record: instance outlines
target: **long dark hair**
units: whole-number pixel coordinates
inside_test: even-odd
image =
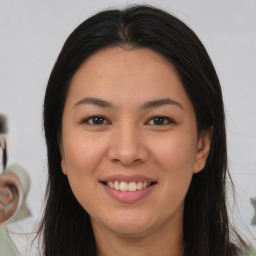
[[[46,197],[46,205],[40,231],[43,236],[43,255],[49,256],[68,255],[96,255],[95,241],[88,213],[78,203],[71,190],[66,176],[62,174],[61,168],[60,143],[63,110],[70,82],[72,78],[82,63],[91,55],[100,49],[111,46],[131,49],[136,48],[149,48],[165,57],[175,66],[184,87],[193,105],[196,114],[198,133],[208,128],[213,127],[212,143],[210,153],[204,170],[193,176],[189,190],[185,199],[184,220],[184,238],[185,250],[184,255],[188,256],[225,255],[234,255],[234,247],[231,242],[230,229],[227,213],[226,200],[226,182],[228,174],[224,108],[220,84],[212,63],[202,43],[191,29],[178,19],[162,10],[149,6],[139,5],[120,10],[106,10],[91,17],[78,26],[67,39],[58,57],[49,79],[44,100],[44,126],[48,156],[48,167],[49,173]]]

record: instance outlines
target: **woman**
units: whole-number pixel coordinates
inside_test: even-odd
[[[67,39],[53,69],[47,86],[44,104],[44,126],[47,145],[49,174],[46,207],[41,227],[43,238],[43,255],[167,255],[237,255],[238,248],[242,249],[244,244],[236,232],[230,233],[226,204],[226,177],[228,176],[224,112],[221,89],[215,70],[203,45],[194,33],[183,23],[176,18],[159,9],[145,6],[136,6],[123,10],[110,10],[98,13],[81,24]]]

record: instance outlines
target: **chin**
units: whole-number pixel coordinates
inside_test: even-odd
[[[142,236],[147,233],[148,227],[139,225],[130,225],[120,224],[122,225],[114,224],[116,225],[111,225],[111,227],[109,227],[112,232],[119,235],[120,236],[127,237],[125,236],[131,237],[135,237]]]
[[[115,233],[125,236],[127,235],[132,236],[136,236],[141,235],[147,232],[152,226],[152,217],[148,216],[145,214],[141,215],[133,213],[124,213],[124,214],[116,216],[117,215],[112,215],[112,219],[108,219],[108,222],[104,224],[106,225],[108,229]]]

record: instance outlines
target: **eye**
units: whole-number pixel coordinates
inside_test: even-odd
[[[85,123],[91,125],[108,125],[109,123],[104,117],[100,116],[94,116],[90,117],[82,121],[82,123]]]
[[[167,117],[163,116],[156,116],[154,117],[147,122],[147,124],[152,125],[165,125],[175,123],[173,120]]]

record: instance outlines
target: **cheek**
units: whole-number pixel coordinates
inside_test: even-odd
[[[157,162],[157,164],[162,170],[160,174],[160,180],[163,185],[163,192],[166,198],[171,198],[179,204],[184,198],[186,194],[190,184],[193,173],[195,161],[196,151],[196,143],[194,139],[190,137],[183,135],[178,135],[170,136],[168,139],[158,142],[157,150],[154,151],[154,158]]]
[[[104,146],[100,143],[95,143],[95,139],[86,137],[87,136],[69,135],[71,136],[66,136],[64,142],[63,140],[63,145],[65,157],[64,158],[67,176],[72,190],[75,196],[82,206],[86,209],[86,206],[95,195],[95,185],[98,182],[97,177],[97,167],[100,163],[104,154]]]
[[[193,172],[194,165],[196,154],[196,143],[194,139],[189,136],[183,135],[177,135],[173,134],[173,135],[158,142],[154,152],[154,157],[160,166],[162,166],[164,170],[171,170],[174,172]]]
[[[68,169],[72,172],[82,175],[87,175],[95,170],[104,155],[106,146],[103,140],[99,139],[96,140],[93,136],[85,136],[87,135],[82,133],[80,134],[76,134],[72,136],[66,136],[66,139],[63,144],[64,144],[65,161]]]

